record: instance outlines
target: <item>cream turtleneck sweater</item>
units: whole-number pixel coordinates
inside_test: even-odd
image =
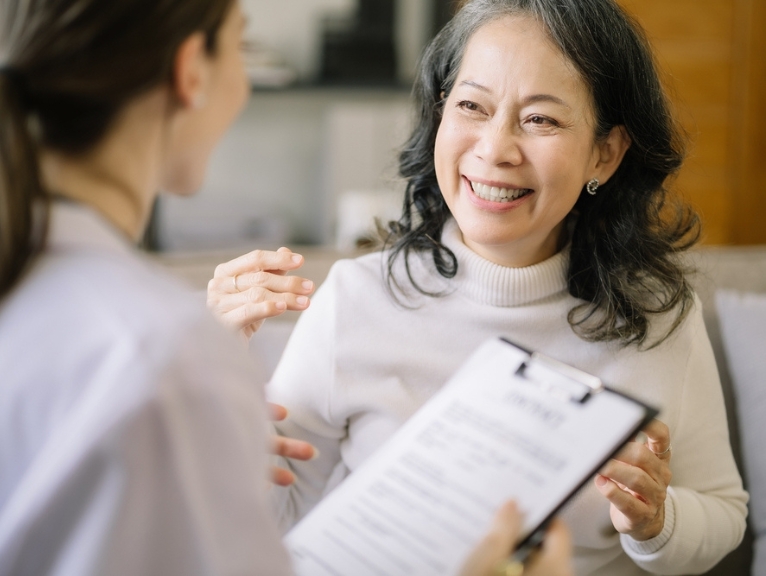
[[[296,326],[268,389],[271,400],[286,405],[291,417],[278,426],[280,433],[313,442],[322,456],[310,462],[289,463],[298,478],[293,488],[275,490],[275,506],[285,529],[307,513],[319,499],[365,460],[450,378],[462,363],[485,339],[502,336],[596,375],[611,386],[662,408],[660,418],[671,428],[673,479],[666,503],[666,523],[662,535],[643,543],[616,533],[610,522],[608,504],[591,483],[570,503],[563,514],[573,533],[577,575],[685,574],[703,572],[739,544],[744,532],[747,499],[729,447],[725,411],[716,367],[698,303],[677,332],[659,347],[646,351],[581,340],[567,323],[567,312],[580,302],[566,292],[567,249],[536,265],[518,269],[501,267],[483,259],[466,247],[454,221],[447,222],[442,239],[458,258],[458,272],[452,280],[440,278],[426,258],[411,257],[411,271],[423,288],[443,294],[438,297],[423,296],[410,289],[400,263],[398,279],[406,292],[397,304],[386,289],[384,275],[386,256],[379,253],[337,262]],[[661,330],[667,319],[659,318],[654,329]]]

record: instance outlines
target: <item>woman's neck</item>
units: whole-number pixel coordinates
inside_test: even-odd
[[[165,111],[162,99],[151,94],[130,105],[119,115],[110,131],[94,149],[83,155],[72,156],[48,150],[41,154],[41,166],[44,185],[51,193],[88,205],[97,211],[133,241],[137,241],[142,235],[158,190],[163,152],[164,130],[162,119]]]
[[[45,154],[43,158],[43,170],[46,187],[51,193],[89,206],[98,212],[129,238],[134,241],[140,239],[151,205],[151,195],[127,182],[108,173],[81,167],[76,162]]]

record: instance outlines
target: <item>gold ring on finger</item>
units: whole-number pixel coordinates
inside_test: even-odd
[[[495,566],[492,574],[495,576],[522,576],[524,572],[524,564],[518,560],[504,559]]]
[[[655,455],[659,457],[662,456],[663,456],[671,452],[672,450],[672,444],[669,444],[668,448],[662,452],[654,452]]]

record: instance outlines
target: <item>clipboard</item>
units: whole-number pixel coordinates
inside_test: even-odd
[[[604,385],[599,378],[499,337],[485,342],[434,397],[417,412],[385,444],[321,502],[285,536],[284,542],[293,557],[294,572],[299,576],[439,576],[458,573],[466,557],[485,534],[499,506],[512,497],[525,516],[516,556],[521,559],[540,542],[546,524],[579,489],[659,412],[654,408]]]

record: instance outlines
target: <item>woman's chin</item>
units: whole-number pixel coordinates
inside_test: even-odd
[[[170,178],[162,187],[162,192],[170,195],[182,197],[187,197],[195,195],[202,188],[204,181],[204,177],[197,178],[188,174],[180,178]]]

